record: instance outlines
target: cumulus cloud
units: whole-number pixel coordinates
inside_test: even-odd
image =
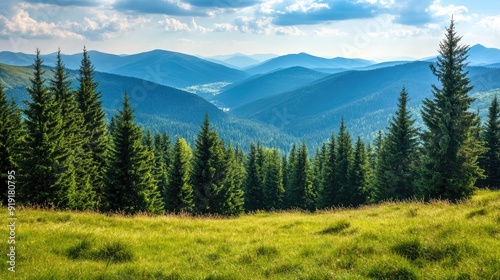
[[[0,15],[0,35],[4,38],[12,37],[15,36],[27,38],[43,38],[47,39],[54,38],[68,38],[83,39],[83,36],[69,30],[64,29],[58,24],[52,22],[38,21],[31,17],[28,12],[19,8],[15,8],[12,12],[10,16]]]
[[[278,35],[304,35],[305,33],[301,31],[298,27],[292,26],[275,26],[272,22],[272,17],[261,17],[241,16],[236,18],[235,18],[231,24],[227,23],[222,23],[214,24],[213,31],[224,32],[237,32],[253,34],[265,35],[269,35],[273,34]]]
[[[485,17],[479,21],[479,25],[482,27],[497,33],[500,33],[500,16],[487,16]]]
[[[64,27],[91,40],[102,40],[114,38],[128,31],[138,28],[149,20],[143,17],[124,16],[120,14],[100,11],[89,17],[84,17],[83,21],[79,22],[73,21],[68,21],[63,24]]]
[[[190,24],[188,24],[184,23],[177,19],[166,16],[164,16],[164,19],[158,22],[161,27],[166,31],[175,32],[196,32],[205,33],[211,31],[211,30],[200,25],[196,22],[194,18],[192,18]]]
[[[449,20],[453,14],[458,21],[471,19],[466,15],[468,12],[468,8],[464,6],[449,5],[445,6],[441,5],[441,0],[407,0],[398,2],[391,6],[391,7],[396,15],[395,23],[411,26],[425,26],[425,25]]]

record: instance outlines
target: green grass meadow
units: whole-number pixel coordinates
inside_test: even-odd
[[[153,216],[139,215],[130,217],[84,212],[73,212],[27,209],[18,209],[16,225],[16,273],[9,272],[6,254],[10,251],[7,242],[9,234],[7,209],[2,207],[5,219],[0,231],[4,261],[0,262],[0,279],[253,279],[500,279],[500,191],[480,191],[470,200],[456,205],[438,201],[426,204],[418,202],[388,203],[355,209],[336,209],[314,213],[294,212],[259,213],[233,218],[196,218],[185,216]]]

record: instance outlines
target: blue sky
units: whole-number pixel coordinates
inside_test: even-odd
[[[85,44],[88,49],[119,54],[130,54],[156,49],[163,49],[204,56],[238,53],[252,54],[263,53],[285,54],[303,52],[326,57],[358,57],[380,61],[403,57],[421,58],[434,55],[452,14],[464,43],[472,45],[479,43],[489,47],[500,48],[500,1],[430,0],[275,0],[271,1],[249,0],[149,0],[27,0],[23,1],[3,0],[0,4],[0,50],[33,53],[37,47],[44,53],[53,53],[60,47],[63,53],[78,53]]]

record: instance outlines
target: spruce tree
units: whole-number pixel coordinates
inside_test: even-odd
[[[351,190],[350,195],[349,204],[353,206],[358,206],[367,203],[367,193],[368,195],[370,173],[369,164],[367,153],[365,146],[360,137],[358,137],[355,146],[352,167],[350,173],[350,181]]]
[[[83,55],[79,72],[79,87],[76,94],[76,98],[79,108],[83,115],[83,138],[85,142],[83,146],[85,154],[89,155],[91,159],[91,166],[87,171],[90,176],[92,185],[96,194],[96,200],[98,204],[101,202],[103,195],[105,169],[106,165],[108,141],[105,118],[102,106],[101,93],[97,90],[98,84],[94,78],[95,74],[94,67],[91,62],[86,48],[84,46]]]
[[[84,141],[81,130],[83,126],[83,116],[76,102],[74,94],[71,88],[71,82],[69,77],[69,73],[66,69],[62,61],[60,50],[58,50],[57,57],[56,66],[54,70],[54,76],[50,81],[50,91],[54,95],[58,116],[62,121],[61,128],[62,139],[61,146],[61,173],[54,187],[57,191],[57,195],[54,199],[57,206],[61,208],[80,209],[78,210],[92,209],[96,207],[96,194],[91,184],[91,179],[88,171],[91,165],[91,159],[83,150]]]
[[[474,99],[468,95],[472,88],[465,70],[469,47],[465,45],[460,45],[461,37],[457,35],[453,18],[450,25],[446,30],[446,37],[440,44],[438,60],[436,64],[431,66],[432,73],[436,76],[441,83],[441,87],[432,84],[433,99],[425,99],[423,103],[422,116],[426,129],[422,136],[423,144],[423,151],[420,190],[421,194],[426,200],[433,199],[445,199],[455,202],[473,195],[475,181],[482,176],[482,171],[478,165],[478,157],[482,151],[479,142],[474,136],[474,125],[477,120],[476,114],[469,111],[470,106]]]
[[[349,206],[351,203],[351,199],[352,187],[350,177],[350,172],[352,167],[353,155],[351,138],[344,121],[344,118],[342,118],[338,136],[337,140],[336,163],[334,174],[336,189],[336,194],[333,198],[334,205],[341,206]]]
[[[0,185],[2,193],[2,205],[7,205],[8,183],[8,174],[13,171],[19,174],[18,164],[20,149],[22,146],[23,136],[22,138],[23,132],[20,111],[13,100],[9,102],[6,97],[2,83],[0,78]]]
[[[202,214],[220,214],[220,207],[225,197],[223,192],[224,184],[225,163],[223,142],[219,141],[218,134],[211,126],[208,116],[206,114],[203,124],[195,142],[194,156],[193,163],[192,182],[194,193],[195,213]]]
[[[325,182],[325,169],[327,154],[327,144],[323,143],[321,147],[316,150],[313,160],[313,166],[312,170],[313,174],[313,190],[316,195],[317,193],[316,207],[319,208],[323,207],[323,202],[322,197],[323,193],[323,189]]]
[[[295,167],[298,155],[297,152],[297,148],[295,143],[293,143],[288,157],[286,161],[284,162],[284,166],[286,166],[285,172],[286,184],[284,185],[285,189],[285,208],[293,208],[295,204],[293,200],[293,193],[294,195],[293,189],[296,185],[295,171]]]
[[[281,209],[283,208],[284,198],[284,194],[285,190],[283,186],[283,173],[280,156],[278,150],[274,148],[266,151],[266,158],[265,165],[263,169],[264,177],[264,195],[265,199],[264,206],[266,210]]]
[[[315,208],[316,202],[315,203],[316,195],[313,190],[312,173],[308,153],[307,148],[305,143],[298,149],[294,172],[294,185],[291,186],[290,193],[290,200],[292,208],[299,208],[308,210],[312,211],[316,209]]]
[[[223,176],[223,183],[221,204],[219,207],[219,213],[226,216],[231,216],[240,215],[244,210],[244,194],[242,188],[244,178],[245,170],[243,163],[237,158],[237,154],[233,149],[231,143],[225,148],[224,167],[225,172]]]
[[[488,116],[481,136],[487,150],[480,160],[481,166],[485,171],[486,178],[478,182],[481,186],[496,189],[500,189],[500,108],[497,97],[496,95],[490,104]]]
[[[376,170],[375,186],[377,195],[376,200],[382,200],[393,199],[400,200],[410,198],[415,194],[414,190],[415,186],[417,161],[418,157],[417,153],[418,147],[418,130],[414,126],[415,121],[407,110],[408,94],[404,86],[399,97],[398,109],[395,116],[390,121],[386,138],[383,145],[379,152],[380,155]]]
[[[245,210],[248,211],[265,210],[265,202],[263,180],[263,172],[262,167],[258,162],[263,160],[259,158],[259,154],[258,150],[260,145],[256,147],[254,143],[251,143],[247,162],[246,175],[245,190],[244,194],[245,200]]]
[[[325,179],[322,192],[321,201],[322,207],[326,208],[330,207],[335,206],[337,198],[339,194],[339,186],[336,177],[337,154],[336,141],[335,135],[333,133],[327,146],[325,161],[323,169],[324,169],[324,177]]]
[[[172,163],[168,170],[170,179],[168,185],[164,194],[166,211],[170,212],[179,213],[183,212],[192,213],[194,209],[193,194],[193,189],[190,181],[192,152],[189,146],[183,138],[178,138],[174,146]]]
[[[36,57],[33,66],[34,71],[32,80],[30,78],[31,85],[27,88],[31,101],[24,101],[27,107],[24,111],[25,117],[26,136],[24,146],[22,150],[22,158],[20,162],[21,174],[24,174],[20,186],[20,194],[24,202],[33,204],[44,205],[55,205],[55,199],[58,191],[53,188],[59,177],[62,167],[60,162],[62,157],[61,144],[63,137],[61,129],[62,123],[54,96],[49,91],[45,85],[44,72],[42,68],[42,60],[40,57],[40,52],[37,48]]]
[[[153,176],[152,155],[143,143],[143,134],[142,130],[134,121],[134,116],[128,96],[124,93],[123,107],[116,118],[116,125],[112,138],[113,143],[106,175],[106,205],[108,211],[121,211],[128,214],[133,214],[138,212],[161,213],[163,210],[163,202],[155,180]]]

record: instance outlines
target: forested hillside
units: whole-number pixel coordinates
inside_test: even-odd
[[[59,51],[55,68],[45,68],[38,50],[31,69],[2,65],[1,81],[18,100],[24,99],[23,107],[9,99],[2,85],[0,92],[2,176],[9,181],[20,178],[17,197],[19,203],[60,209],[93,210],[131,214],[143,212],[158,214],[167,212],[206,215],[234,216],[253,211],[299,209],[311,211],[335,207],[355,207],[388,200],[404,200],[416,198],[426,201],[441,199],[457,203],[472,196],[477,187],[497,189],[500,183],[500,111],[495,83],[499,70],[479,67],[467,68],[468,46],[461,45],[452,21],[439,50],[440,54],[435,63],[416,62],[368,71],[350,71],[328,76],[302,88],[242,106],[234,112],[269,124],[268,126],[234,119],[196,95],[145,81],[96,72],[85,48],[78,72],[68,72]],[[359,135],[359,127],[350,128],[353,120],[365,118],[367,124],[378,121],[373,114],[394,107],[392,111],[385,114],[385,132],[379,131],[371,142]],[[323,142],[294,141],[277,129],[289,132],[297,137],[324,135]],[[195,130],[195,136],[186,131],[180,133],[188,139],[169,133],[169,127],[178,124],[177,129]],[[474,102],[474,87],[489,91]],[[479,114],[474,105],[487,106],[487,113]],[[140,125],[138,116],[149,123]],[[425,94],[426,83],[432,94]]]

